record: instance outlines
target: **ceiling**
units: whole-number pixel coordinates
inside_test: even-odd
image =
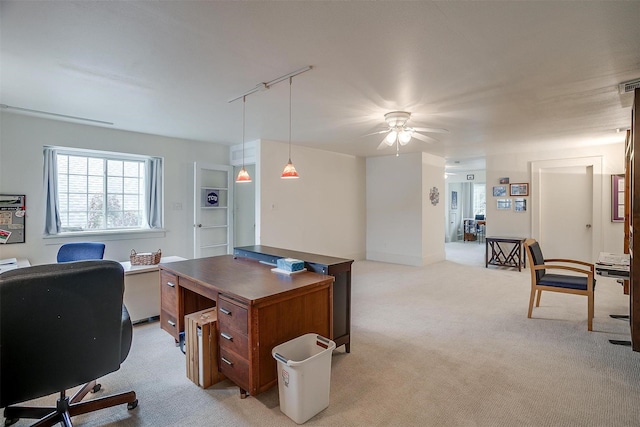
[[[262,84],[310,65],[314,68],[293,78],[291,88],[287,80],[246,97],[246,141],[261,139],[289,141],[289,88],[292,106],[291,143],[359,156],[395,155],[395,148],[376,150],[384,135],[366,135],[384,128],[384,113],[398,109],[413,113],[408,125],[449,129],[449,134],[431,134],[440,141],[430,144],[414,139],[400,152],[422,151],[445,157],[449,165],[479,165],[486,154],[618,142],[625,138],[616,129],[629,127],[632,94],[619,95],[618,83],[640,78],[640,1],[552,2],[411,2],[389,1],[365,2],[246,2],[204,1],[32,2],[3,0],[0,4],[1,104],[112,123],[111,128],[232,145],[242,143],[242,101],[227,102]]]

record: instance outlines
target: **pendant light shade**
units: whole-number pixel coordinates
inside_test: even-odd
[[[240,183],[243,182],[252,182],[252,180],[249,174],[244,167],[239,171],[239,172],[236,179],[236,182]]]
[[[285,166],[281,176],[282,179],[295,179],[300,178],[291,160],[291,94],[292,78],[294,77],[289,77],[290,86],[289,89],[289,158],[288,162]]]
[[[242,168],[239,172],[236,179],[236,183],[246,183],[253,182],[249,174],[246,170],[244,165],[245,153],[244,146],[245,148],[245,114],[246,94],[243,98],[243,110],[242,131],[243,129],[242,138]]]
[[[286,179],[299,178],[299,176],[293,164],[292,163],[290,158],[289,161],[285,167],[281,176],[281,178]]]

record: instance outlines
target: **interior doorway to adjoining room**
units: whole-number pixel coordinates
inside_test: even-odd
[[[466,180],[464,181],[447,178],[446,189],[446,220],[445,243],[469,240],[470,241],[477,241],[479,234],[484,232],[486,217],[486,186],[484,180]],[[468,176],[475,177],[477,174],[468,174]],[[467,239],[464,238],[466,233]]]

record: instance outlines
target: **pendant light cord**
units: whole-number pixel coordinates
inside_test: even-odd
[[[245,162],[244,164],[245,158],[245,111],[246,99],[246,95],[244,95],[243,97],[243,101],[242,132],[242,169],[245,169]]]
[[[292,96],[291,98],[292,86],[292,81],[293,77],[289,77],[290,84],[289,91],[289,163],[291,163],[291,133],[292,113],[292,109],[291,102]]]

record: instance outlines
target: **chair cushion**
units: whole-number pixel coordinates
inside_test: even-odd
[[[587,277],[555,274],[544,274],[540,280],[538,281],[538,285],[543,286],[549,286],[553,287],[573,289],[578,290],[587,290]],[[593,287],[595,287],[596,282],[594,278],[593,283]]]

